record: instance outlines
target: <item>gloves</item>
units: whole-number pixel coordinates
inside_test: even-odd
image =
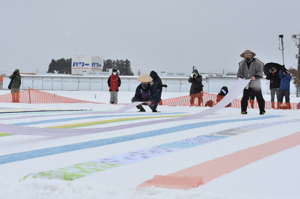
[[[165,88],[169,87],[165,84],[163,84],[162,87],[167,87]]]

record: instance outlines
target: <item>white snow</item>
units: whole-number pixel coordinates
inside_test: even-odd
[[[138,139],[124,142],[51,155],[3,164],[0,164],[0,199],[30,199],[34,198],[43,199],[55,198],[66,199],[91,199],[95,198],[110,199],[212,199],[300,199],[300,145],[252,163],[200,186],[186,191],[156,188],[152,187],[143,189],[135,189],[139,184],[154,177],[154,175],[165,175],[244,149],[271,141],[300,131],[300,122],[284,123],[279,122],[300,119],[300,110],[267,110],[266,116],[282,116],[268,119],[262,119],[225,123],[175,132],[158,136]],[[23,177],[29,174],[52,170],[97,159],[104,158],[148,148],[162,144],[252,124],[268,123],[278,121],[277,125],[261,128],[224,139],[194,147],[169,153],[142,161],[99,172],[71,181],[66,181],[55,179],[43,179],[27,178],[23,181]],[[145,126],[107,132],[66,137],[29,136],[17,135],[0,137],[0,156],[28,151],[109,138],[127,135],[132,135],[153,130],[160,130],[181,125],[223,120],[246,119],[260,117],[258,109],[248,109],[248,115],[240,115],[240,109],[224,108],[216,113],[200,119]],[[107,104],[22,104],[0,103],[0,111],[11,110],[68,109],[91,109],[95,111],[110,111],[118,109],[125,105],[109,105],[109,93],[96,91],[50,91],[50,93],[83,100],[106,103]],[[90,118],[58,122],[28,125],[28,126],[40,128],[63,125],[131,117],[163,115],[196,113],[208,109],[201,107],[178,107],[159,106],[160,113],[152,113],[148,108],[146,113],[138,113],[136,108],[121,114],[117,114],[113,117],[104,118]],[[64,116],[65,112],[40,113],[0,114],[0,123],[5,124],[39,121],[51,119],[58,119],[95,116],[97,114],[73,115]],[[152,121],[156,119],[137,120],[118,122],[82,127],[77,129],[98,128],[147,121]],[[133,95],[133,92],[119,92],[119,103],[129,103]],[[189,93],[163,93],[163,99],[186,95]],[[49,115],[46,117],[25,118],[35,114]],[[291,95],[291,102],[299,103],[299,99]],[[270,96],[265,94],[265,100],[270,100]],[[1,90],[0,95],[10,91]],[[25,116],[21,119],[13,119],[20,116]]]

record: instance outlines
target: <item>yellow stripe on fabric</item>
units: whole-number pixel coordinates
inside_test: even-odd
[[[1,133],[0,131],[0,137],[4,136],[8,136],[12,134],[5,133]]]
[[[115,119],[99,121],[91,122],[82,123],[74,124],[64,125],[49,127],[45,127],[48,128],[72,128],[88,126],[95,125],[111,123],[116,122],[130,121],[134,120],[147,119],[164,118],[171,117],[180,117],[189,116],[187,115],[172,115],[168,116],[157,116],[143,117],[125,118]]]

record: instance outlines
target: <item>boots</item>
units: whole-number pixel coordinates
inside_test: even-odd
[[[141,104],[137,106],[136,106],[139,110],[139,112],[145,112],[145,110]]]

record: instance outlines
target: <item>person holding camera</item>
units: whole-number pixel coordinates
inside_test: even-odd
[[[281,104],[283,101],[283,97],[285,97],[285,101],[287,106],[287,109],[290,109],[290,82],[292,78],[291,79],[290,73],[286,68],[279,70],[280,85],[278,95],[278,102]]]
[[[190,92],[190,97],[191,95],[190,102],[191,106],[195,105],[194,104],[194,101],[197,97],[198,101],[198,106],[200,106],[202,101],[203,91],[202,77],[198,72],[198,70],[194,70],[192,74],[190,76],[188,80],[189,83],[191,83]]]
[[[279,94],[280,80],[279,73],[276,67],[272,67],[269,72],[270,72],[266,77],[267,80],[270,80],[270,84],[271,98],[271,106],[274,110],[275,108],[275,101],[274,103],[275,93],[277,98],[277,102],[279,101],[278,98]]]
[[[266,111],[265,110],[265,101],[262,94],[261,87],[260,79],[263,78],[263,71],[262,69],[264,65],[259,59],[255,58],[254,58],[256,54],[249,50],[245,50],[240,56],[245,59],[243,59],[240,63],[239,61],[239,68],[237,73],[237,77],[240,78],[247,79],[251,79],[251,80],[248,85],[244,88],[243,92],[243,96],[241,102],[241,114],[247,114],[247,110],[248,102],[251,92],[253,92],[253,94],[256,98],[258,102],[260,113],[260,115],[264,115]]]
[[[14,103],[19,103],[20,94],[21,78],[19,69],[15,69],[15,70],[11,76],[9,77],[11,80],[11,87],[12,101]]]

